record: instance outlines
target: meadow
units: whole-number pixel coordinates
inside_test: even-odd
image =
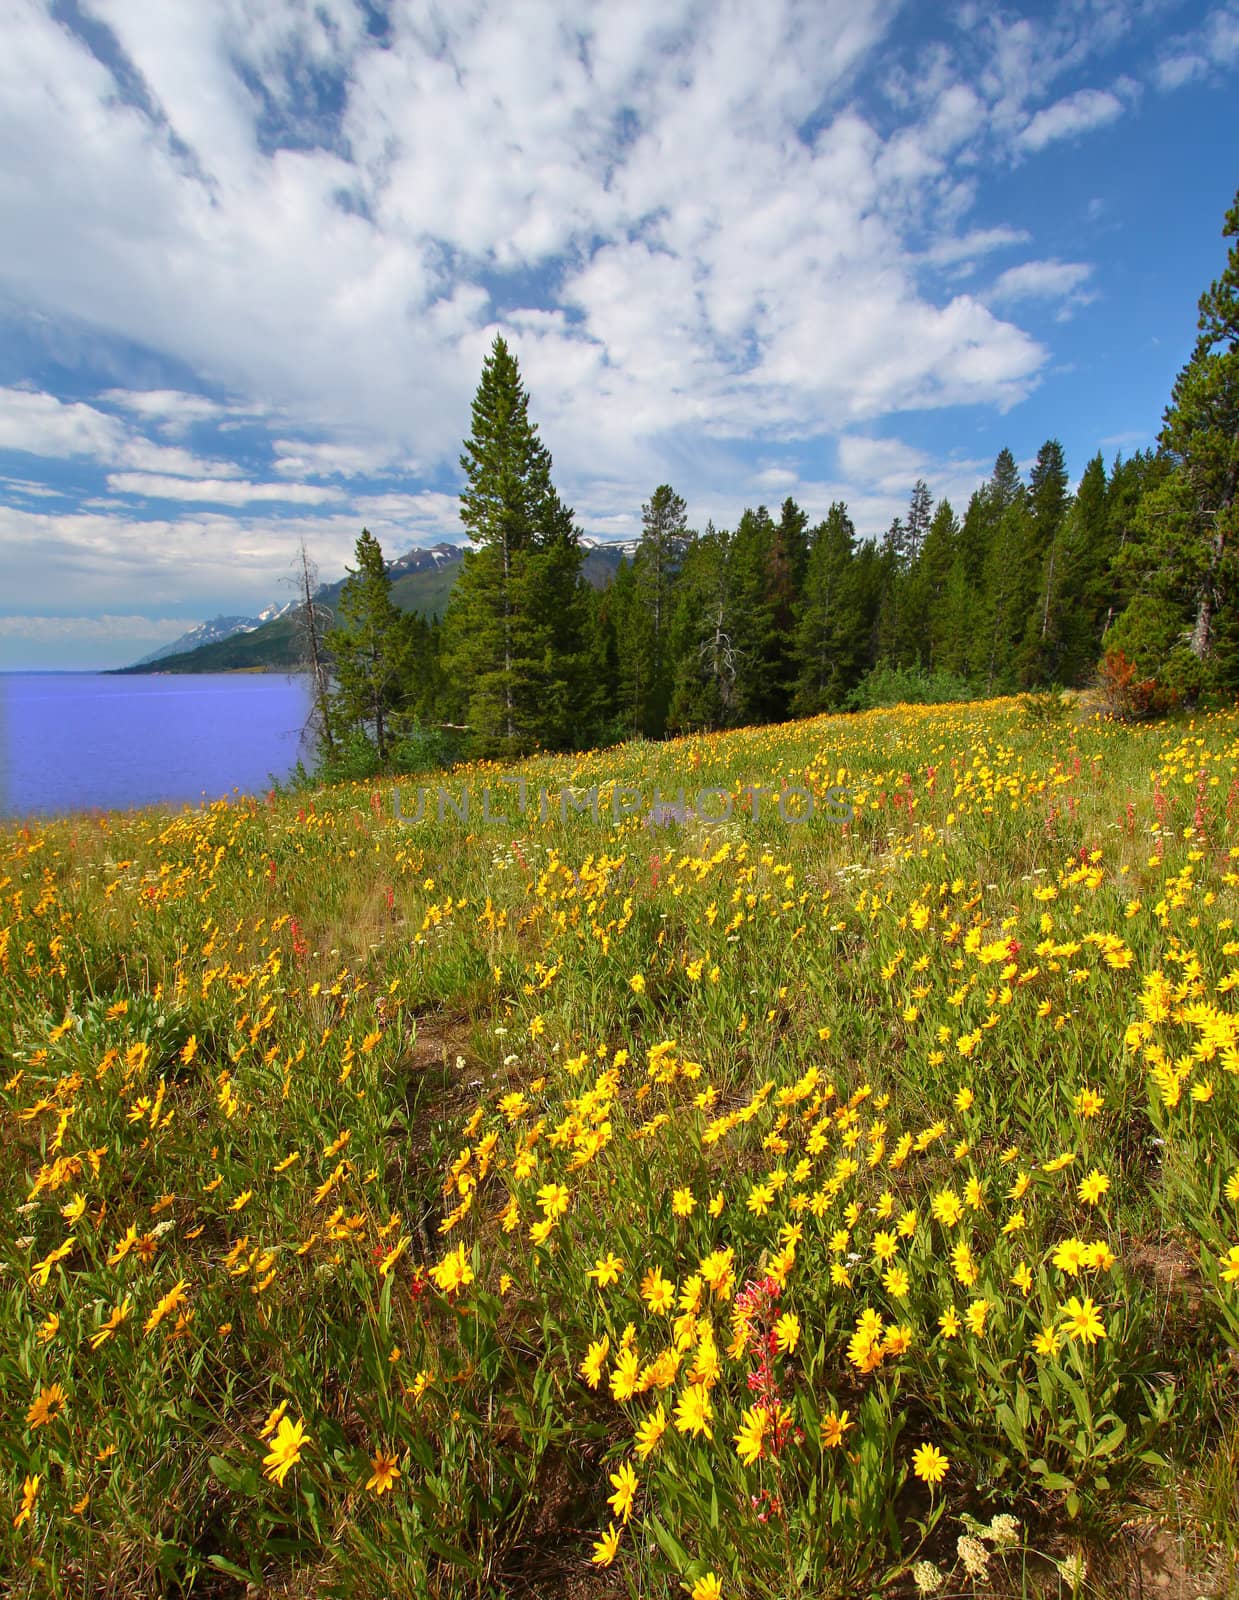
[[[742,1597],[1135,1593],[1161,1550],[1168,1594],[1225,1594],[1233,1580],[1239,1474],[1239,714],[1124,726],[1077,706],[999,702],[865,713],[525,763],[523,775],[553,798],[505,826],[477,821],[481,788],[511,815],[515,790],[482,765],[443,780],[476,798],[469,822],[386,782],[223,802],[204,810],[72,818],[0,831],[0,1563],[9,1595]],[[612,816],[614,787],[729,791],[731,818]],[[599,820],[554,802],[599,785]]]

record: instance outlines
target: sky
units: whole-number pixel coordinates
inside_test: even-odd
[[[364,524],[393,558],[413,545],[465,539],[457,519],[460,445],[484,357],[497,331],[515,348],[559,488],[586,534],[610,540],[639,534],[642,502],[664,481],[686,497],[691,525],[733,527],[743,508],[794,496],[815,519],[843,498],[861,534],[879,537],[920,477],[960,509],[1005,445],[1027,466],[1045,438],[1061,439],[1074,477],[1100,448],[1108,458],[1153,444],[1175,374],[1191,351],[1198,297],[1226,260],[1221,222],[1239,184],[1239,1],[1085,0],[1008,7],[885,0],[518,0],[399,0],[8,0],[0,85],[0,668],[118,666],[216,614],[249,614],[290,596],[290,563],[303,538],[326,580],[340,576]]]

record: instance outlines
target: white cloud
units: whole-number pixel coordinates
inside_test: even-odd
[[[1029,238],[1028,231],[1007,225],[999,225],[984,229],[974,229],[960,236],[949,236],[937,241],[927,252],[927,259],[935,265],[946,266],[973,262],[977,259],[996,250],[1008,248],[1027,242]]]
[[[274,439],[273,446],[276,456],[274,468],[277,473],[288,476],[317,477],[375,475],[397,469],[403,472],[415,470],[416,463],[393,454],[392,450],[380,444],[334,443],[284,439]]]
[[[791,469],[779,467],[770,467],[760,471],[754,475],[752,482],[757,489],[780,493],[790,491],[799,481],[799,473]]]
[[[87,458],[106,465],[123,465],[142,470],[172,473],[230,475],[238,470],[228,461],[206,461],[178,447],[160,445],[142,437],[117,418],[82,402],[66,403],[47,393],[19,388],[0,388],[0,448],[47,458]]]
[[[262,415],[262,409],[250,406],[225,405],[201,395],[173,390],[156,390],[138,391],[114,388],[104,391],[99,398],[108,404],[133,413],[152,423],[165,433],[181,434],[194,424],[234,417]]]
[[[38,172],[0,192],[5,225],[26,244],[0,268],[19,300],[168,354],[221,392],[252,397],[339,440],[336,460],[288,435],[283,474],[363,471],[368,438],[427,465],[453,462],[483,352],[494,326],[512,326],[548,440],[569,475],[594,468],[601,437],[633,471],[665,430],[805,435],[906,405],[1010,404],[1032,386],[1046,354],[1036,342],[968,297],[938,303],[922,294],[902,232],[915,216],[940,216],[952,193],[951,155],[982,129],[987,113],[980,94],[940,73],[932,103],[885,139],[848,106],[851,76],[881,41],[895,12],[893,0],[778,0],[757,9],[643,1],[621,8],[543,0],[513,13],[483,3],[433,14],[401,8],[381,49],[342,0],[310,17],[300,4],[198,6],[171,0],[153,17],[145,0],[93,0],[160,110],[156,121],[116,94],[110,74],[80,43],[26,0],[0,67],[0,133],[9,148],[38,151]],[[242,59],[292,115],[298,98],[296,62],[339,75],[347,97],[340,125],[320,148],[260,149],[257,102],[237,72]],[[205,418],[194,400],[157,390],[114,402],[165,428]],[[527,305],[505,290],[505,270],[542,274],[551,305]],[[821,359],[841,327],[843,361]]]
[[[1024,262],[1001,273],[990,290],[990,298],[999,303],[1010,303],[1032,299],[1054,299],[1074,295],[1091,276],[1092,267],[1085,263],[1075,263],[1050,260]]]
[[[104,615],[97,616],[44,616],[38,615],[0,616],[0,638],[42,641],[54,640],[81,643],[105,643],[117,640],[157,642],[177,637],[197,624],[183,619],[154,618],[140,615]]]
[[[259,502],[282,502],[306,505],[322,504],[342,500],[341,491],[327,486],[301,484],[261,483],[233,479],[174,477],[140,472],[108,474],[107,485],[114,493],[157,499],[239,506]]]
[[[1205,78],[1215,71],[1232,67],[1239,61],[1239,5],[1227,4],[1211,12],[1199,28],[1168,42],[1155,74],[1158,87],[1167,91],[1179,88],[1193,81]]]
[[[1027,231],[1000,218],[970,226],[981,160],[1039,149],[1120,115],[1130,84],[1054,97],[1058,84],[1120,38],[1137,7],[1061,4],[1033,21],[978,6],[955,41],[918,56],[916,72],[888,72],[886,107],[868,113],[857,76],[884,63],[898,0],[772,0],[758,7],[684,0],[538,0],[393,7],[380,45],[356,0],[162,0],[80,0],[114,34],[136,96],[39,0],[14,0],[0,63],[0,140],[15,156],[0,181],[0,229],[22,247],[0,255],[0,291],[58,327],[151,352],[187,388],[108,387],[91,406],[14,389],[0,394],[0,446],[101,464],[113,493],[216,508],[149,518],[105,501],[24,528],[53,552],[46,572],[22,579],[33,604],[53,610],[74,559],[115,597],[150,574],[154,594],[211,596],[230,609],[272,598],[293,538],[307,533],[325,573],[341,571],[363,519],[381,531],[387,553],[460,532],[454,495],[419,489],[454,468],[479,367],[495,330],[511,333],[560,484],[588,532],[630,534],[653,484],[672,480],[689,495],[692,520],[732,523],[755,474],[737,439],[768,462],[782,443],[840,436],[840,483],[809,482],[813,493],[858,492],[875,517],[921,473],[949,483],[962,475],[879,433],[896,413],[961,405],[1008,409],[1036,387],[1050,352],[1013,319],[1032,300],[1079,304],[1090,269],[1081,262],[1029,262],[1001,274],[988,294],[955,292],[994,252],[1029,243]],[[169,441],[201,441],[247,423],[261,425],[271,463],[207,461]],[[755,481],[773,494],[794,487],[788,468],[766,465]],[[313,84],[329,82],[340,108],[318,109]],[[390,476],[392,493],[355,493],[363,479]]]
[[[926,465],[926,454],[895,438],[880,438],[846,433],[838,441],[838,467],[843,479],[869,488],[878,487],[889,491],[908,490]]]
[[[1037,112],[1019,134],[1017,143],[1025,151],[1038,152],[1054,141],[1079,135],[1110,123],[1123,114],[1123,102],[1114,94],[1106,90],[1082,89]]]

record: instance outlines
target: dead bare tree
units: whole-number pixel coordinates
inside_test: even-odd
[[[331,728],[329,659],[325,644],[325,635],[333,620],[332,610],[315,598],[320,588],[318,571],[303,541],[295,558],[292,580],[299,598],[293,615],[297,633],[301,666],[310,678],[312,702],[306,732],[313,734],[329,753],[334,753],[334,740]]]

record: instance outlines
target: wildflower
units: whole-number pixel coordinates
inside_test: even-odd
[[[379,1497],[386,1492],[390,1492],[401,1475],[395,1456],[380,1450],[372,1458],[372,1475],[366,1480],[365,1488]]]
[[[1060,1340],[1057,1332],[1053,1324],[1045,1324],[1033,1340],[1033,1349],[1036,1354],[1042,1356],[1054,1356],[1060,1347]]]
[[[710,1423],[713,1417],[713,1410],[708,1391],[701,1385],[689,1385],[682,1395],[674,1413],[674,1422],[678,1431],[713,1438]]]
[[[640,1293],[652,1313],[656,1315],[664,1315],[670,1310],[674,1299],[674,1284],[663,1278],[660,1268],[655,1266],[648,1269],[642,1280]]]
[[[1073,1553],[1057,1564],[1061,1576],[1074,1592],[1082,1583],[1087,1571],[1085,1559],[1080,1553]]]
[[[1080,1201],[1094,1207],[1110,1187],[1110,1179],[1095,1167],[1080,1184],[1077,1190],[1077,1196]]]
[[[934,1445],[926,1443],[918,1447],[913,1456],[912,1464],[915,1475],[931,1486],[938,1484],[946,1475],[950,1464],[948,1458]]]
[[[1026,1262],[1021,1262],[1011,1276],[1009,1281],[1025,1296],[1029,1295],[1032,1285],[1032,1277],[1030,1268]]]
[[[638,1486],[638,1479],[630,1463],[624,1462],[616,1473],[609,1475],[609,1480],[615,1491],[608,1499],[608,1504],[612,1506],[615,1514],[624,1523],[628,1522]]]
[[[595,1543],[590,1563],[598,1566],[609,1567],[612,1563],[617,1552],[620,1538],[620,1530],[612,1523]]]
[[[187,1280],[180,1279],[168,1293],[159,1300],[145,1321],[143,1331],[145,1335],[150,1335],[169,1314],[184,1303],[188,1286]]]
[[[1072,1342],[1081,1340],[1090,1345],[1107,1335],[1092,1297],[1085,1297],[1082,1301],[1072,1296],[1062,1310],[1067,1319],[1065,1330]]]
[[[874,1234],[872,1248],[875,1258],[882,1262],[889,1261],[897,1252],[897,1244],[895,1236],[891,1231],[882,1230]]]
[[[955,1308],[951,1305],[939,1316],[938,1325],[944,1338],[952,1339],[958,1336],[962,1324]]]
[[[264,1476],[282,1487],[289,1471],[300,1460],[302,1448],[310,1442],[304,1428],[304,1419],[300,1419],[294,1424],[289,1422],[288,1417],[281,1417],[270,1451],[263,1459]]]
[[[962,1239],[952,1250],[952,1268],[958,1281],[965,1287],[970,1287],[977,1281],[978,1272],[968,1242]]]
[[[1227,1282],[1239,1282],[1239,1244],[1230,1247],[1225,1256],[1220,1258],[1219,1262],[1222,1278]]]
[[[1082,1265],[1082,1260],[1086,1247],[1079,1239],[1071,1238],[1061,1242],[1051,1258],[1052,1266],[1072,1276],[1078,1276]]]
[[[645,994],[646,990],[646,984],[644,976],[639,973],[633,975],[629,980],[629,986],[636,995],[641,996]]]
[[[15,1529],[19,1528],[31,1517],[38,1496],[41,1479],[41,1475],[26,1476],[23,1484],[21,1504],[13,1523]]]
[[[553,1220],[567,1212],[570,1199],[570,1192],[565,1186],[550,1182],[537,1191],[537,1201],[547,1220]]]
[[[965,1312],[965,1320],[971,1333],[976,1337],[980,1337],[984,1334],[987,1317],[990,1308],[987,1300],[983,1298],[972,1301]]]
[[[590,1343],[587,1352],[578,1369],[591,1389],[597,1390],[609,1350],[609,1338],[605,1335],[600,1339]]]
[[[654,1411],[638,1425],[635,1436],[635,1452],[639,1459],[645,1460],[656,1449],[662,1438],[667,1425],[666,1413],[660,1401]]]
[[[40,1325],[37,1331],[38,1342],[42,1345],[50,1343],[59,1330],[61,1320],[59,1314],[53,1312],[48,1315]]]
[[[1105,1102],[1104,1096],[1088,1087],[1083,1087],[1076,1095],[1073,1100],[1073,1108],[1078,1115],[1087,1120],[1096,1117],[1104,1107]]]
[[[689,1217],[696,1206],[696,1200],[690,1188],[682,1188],[674,1191],[672,1197],[672,1212],[678,1217]]]
[[[918,1594],[924,1596],[935,1594],[943,1586],[944,1576],[932,1561],[919,1560],[913,1565],[912,1575]]]
[[[801,1329],[798,1317],[794,1313],[788,1312],[780,1316],[775,1323],[774,1331],[779,1351],[785,1354],[793,1354],[799,1341]]]
[[[90,1337],[91,1350],[98,1350],[115,1332],[128,1317],[131,1310],[131,1297],[127,1295],[118,1306],[113,1309],[108,1318]]]
[[[837,1448],[842,1444],[845,1433],[854,1425],[849,1419],[849,1411],[845,1409],[840,1412],[831,1411],[821,1420],[820,1431],[821,1444],[825,1448]]]
[[[934,1194],[931,1200],[931,1210],[933,1217],[945,1226],[950,1227],[956,1225],[963,1216],[963,1206],[957,1194],[952,1189],[943,1189]]]
[[[63,1410],[66,1402],[66,1395],[62,1386],[57,1382],[40,1391],[31,1405],[26,1415],[27,1425],[32,1429],[47,1425],[56,1420]]]
[[[740,1428],[734,1436],[737,1454],[745,1467],[750,1467],[765,1454],[766,1440],[772,1430],[773,1420],[769,1409],[760,1403],[746,1409],[742,1415]]]
[[[976,1578],[984,1575],[988,1569],[989,1553],[983,1543],[972,1534],[963,1534],[957,1540],[957,1554],[970,1577]]]
[[[892,1297],[900,1299],[906,1298],[910,1291],[910,1280],[907,1272],[901,1265],[889,1269],[884,1276],[883,1281],[885,1289]]]
[[[619,1403],[631,1398],[636,1391],[640,1357],[634,1348],[622,1348],[619,1354],[616,1365],[610,1376],[609,1384],[613,1398]]]
[[[1020,1526],[1019,1520],[1009,1513],[998,1513],[992,1519],[989,1526],[988,1536],[995,1545],[1000,1547],[1013,1545],[1018,1542]]]
[[[464,1243],[446,1254],[441,1262],[431,1269],[429,1275],[441,1292],[448,1294],[454,1293],[474,1281],[474,1272],[471,1263],[467,1258]]]
[[[689,1600],[722,1600],[723,1591],[721,1582],[711,1570],[694,1582],[689,1594]]]

